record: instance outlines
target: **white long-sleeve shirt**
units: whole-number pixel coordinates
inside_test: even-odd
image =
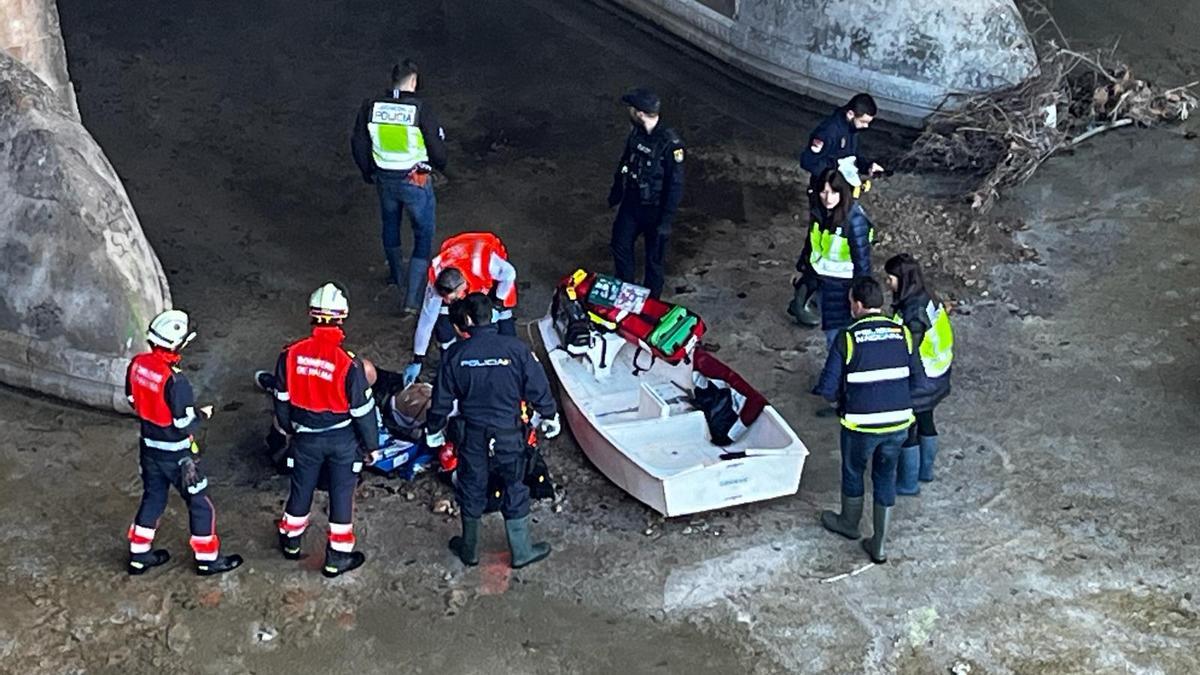
[[[448,314],[448,308],[433,286],[427,283],[423,302],[413,338],[413,352],[415,356],[424,357],[427,353],[433,330],[439,314]],[[488,273],[495,284],[497,297],[504,298],[511,292],[516,282],[516,271],[514,266],[502,257],[493,254],[488,263]]]

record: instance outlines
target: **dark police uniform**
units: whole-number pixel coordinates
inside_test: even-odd
[[[672,222],[682,197],[684,177],[683,165],[685,153],[683,141],[674,130],[666,127],[660,122],[650,134],[635,125],[628,137],[611,188],[608,202],[610,206],[620,205],[613,227],[611,244],[616,276],[624,281],[636,283],[634,264],[634,246],[639,235],[645,237],[645,286],[650,289],[652,297],[660,297],[665,281],[665,253]],[[645,103],[638,99],[631,99],[636,93],[623,99],[640,110]],[[657,98],[653,97],[653,107],[657,110]]]
[[[846,118],[847,108],[841,107],[819,124],[810,135],[808,144],[799,157],[802,168],[810,172],[810,190],[819,191],[820,187],[814,184],[825,170],[836,168],[840,159],[853,156],[858,157],[858,135],[853,123]],[[863,160],[860,156],[857,163],[862,164]]]
[[[521,402],[526,400],[542,417],[551,418],[558,412],[550,392],[545,372],[526,344],[514,337],[499,334],[495,325],[472,327],[470,338],[454,344],[443,354],[430,408],[425,419],[428,432],[444,430],[455,400],[465,424],[457,472],[456,496],[465,518],[480,519],[485,511],[489,473],[497,474],[504,482],[501,514],[508,521],[524,518],[530,512],[529,488],[524,484],[526,455],[524,428],[521,419]]]
[[[300,537],[307,528],[313,495],[324,465],[329,476],[329,548],[337,553],[350,554],[355,542],[352,525],[354,492],[365,455],[378,449],[378,427],[374,400],[361,360],[343,348],[344,333],[339,326],[318,326],[313,327],[312,335],[285,347],[277,362],[275,376],[275,414],[280,427],[293,435],[295,456],[289,496],[279,528],[282,538],[291,540],[283,543],[285,555],[298,558]]]
[[[216,561],[219,556],[219,540],[216,534],[214,508],[206,490],[208,480],[197,474],[186,475],[185,467],[198,451],[193,439],[201,424],[190,383],[177,366],[179,355],[156,347],[152,351],[135,356],[128,367],[125,388],[127,398],[140,422],[140,469],[143,485],[143,497],[129,534],[132,567],[139,570],[149,557],[158,522],[166,507],[170,487],[175,487],[189,508],[190,544],[198,563]]]

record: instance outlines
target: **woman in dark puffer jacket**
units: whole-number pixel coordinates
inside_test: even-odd
[[[852,187],[836,168],[822,172],[817,184],[821,186],[816,200],[818,204],[812,209],[809,236],[796,266],[797,273],[793,278],[793,285],[802,285],[815,276],[819,281],[821,316],[821,326],[826,336],[827,345],[831,344],[838,332],[852,323],[848,297],[849,286],[853,278],[871,276],[871,248],[872,226],[861,206],[854,200]]]
[[[934,460],[938,450],[938,437],[933,415],[934,408],[950,393],[951,364],[953,357],[953,336],[948,315],[943,305],[926,286],[919,264],[910,254],[903,253],[890,258],[885,264],[888,284],[893,294],[893,313],[912,333],[913,349],[919,351],[924,372],[911,392],[916,423],[910,427],[908,439],[902,448],[898,468],[897,495],[919,495],[918,479],[923,482],[933,481]]]

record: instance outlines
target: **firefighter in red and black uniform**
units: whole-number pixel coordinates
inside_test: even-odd
[[[189,330],[188,314],[179,310],[166,310],[150,323],[147,338],[152,350],[132,358],[125,381],[127,398],[141,424],[140,469],[143,485],[141,504],[128,533],[130,543],[129,574],[139,575],[168,561],[170,556],[165,549],[151,549],[159,520],[166,506],[170,486],[176,487],[188,506],[191,533],[190,544],[195,556],[197,574],[204,576],[227,572],[241,565],[243,559],[237,555],[222,556],[215,525],[215,510],[206,490],[208,482],[196,466],[199,448],[194,439],[201,417],[208,418],[212,412],[211,405],[197,408],[190,383],[178,367],[180,352],[196,335]]]
[[[379,447],[378,426],[373,395],[360,359],[341,347],[345,337],[342,324],[348,314],[348,302],[343,288],[328,282],[311,295],[308,309],[314,326],[311,336],[288,345],[280,355],[275,369],[275,414],[279,429],[292,436],[295,454],[290,493],[278,529],[281,548],[286,559],[301,558],[301,538],[308,525],[313,495],[324,466],[329,476],[329,535],[323,574],[330,579],[363,565],[365,554],[354,550],[353,515],[354,492],[362,466]]]

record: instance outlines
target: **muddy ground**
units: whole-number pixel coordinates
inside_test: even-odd
[[[83,118],[117,167],[169,276],[178,306],[191,310],[202,332],[185,359],[196,388],[220,410],[203,438],[224,547],[247,557],[244,570],[200,581],[187,564],[185,515],[173,501],[159,535],[177,559],[146,579],[125,576],[123,534],[139,495],[133,422],[8,390],[0,391],[0,535],[3,546],[0,658],[9,672],[714,672],[1200,672],[1198,386],[1200,146],[1171,131],[1110,133],[1047,165],[1035,182],[1005,201],[997,218],[1018,230],[1014,239],[985,228],[944,247],[947,257],[980,260],[938,278],[961,299],[954,396],[938,409],[943,447],[939,480],[897,508],[890,564],[826,583],[866,562],[857,545],[821,531],[816,514],[838,500],[836,424],[812,417],[818,403],[806,394],[823,353],[820,337],[786,322],[786,278],[802,238],[800,187],[778,177],[818,116],[791,99],[738,81],[620,16],[579,2],[344,2],[306,11],[276,0],[236,5],[59,0]],[[395,290],[383,287],[374,195],[351,166],[347,138],[357,102],[381,85],[391,59],[416,54],[429,72],[423,88],[447,126],[452,168],[439,189],[439,235],[487,226],[503,235],[522,276],[523,319],[536,317],[556,279],[578,265],[608,268],[606,187],[626,126],[616,95],[629,84],[649,84],[664,93],[667,117],[692,147],[687,200],[672,247],[669,291],[706,316],[720,353],[769,396],[812,450],[798,496],[665,523],[606,481],[567,438],[550,443],[549,462],[563,489],[561,503],[536,509],[537,531],[557,547],[548,562],[514,573],[506,568],[500,522],[486,522],[486,564],[465,571],[443,547],[457,523],[428,509],[444,490],[428,479],[411,485],[370,476],[359,494],[357,525],[368,566],[331,584],[319,575],[320,525],[301,565],[279,558],[272,529],[287,488],[261,458],[267,405],[248,377],[305,328],[304,301],[312,287],[332,276],[351,288],[351,346],[383,363],[400,362],[408,347],[413,321],[397,319]],[[1150,39],[1181,57],[1153,60],[1162,75],[1199,60],[1184,30],[1154,28],[1151,9],[1132,17],[1118,10],[1126,44],[1151,55]],[[943,183],[903,175],[879,187],[894,202],[921,206]],[[1062,7],[1063,28],[1094,39],[1117,32],[1081,2]],[[904,134],[876,133],[866,142],[885,160],[903,151]],[[1038,262],[1011,263],[1026,246],[1038,251]]]

